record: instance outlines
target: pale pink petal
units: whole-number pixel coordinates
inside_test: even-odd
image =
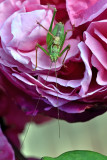
[[[98,22],[95,23],[95,26],[94,24],[90,25],[89,30],[85,31],[85,42],[92,52],[103,66],[106,70],[107,68],[107,52],[104,46],[103,47],[103,43],[100,43],[99,39],[96,38],[96,26],[99,25],[103,27],[104,26],[103,30],[104,32],[104,29],[106,34],[107,26],[107,21],[106,23],[102,21],[102,23]],[[99,36],[98,32],[97,31],[97,36]],[[100,36],[99,38],[101,38],[101,33]],[[93,33],[94,31],[94,35]],[[101,27],[100,28],[101,30]]]
[[[3,134],[0,128],[0,160],[8,160],[6,159],[11,160],[15,160],[15,156],[12,148],[5,136]]]
[[[9,1],[5,0],[1,2],[0,3],[0,29],[2,25],[9,16],[10,16],[15,12],[20,9],[19,4],[18,6],[17,0],[11,1],[13,0],[7,0]],[[21,3],[20,1],[19,3]]]
[[[69,17],[73,25],[74,23],[76,27],[87,22],[91,21],[98,16],[105,10],[106,10],[107,6],[107,0],[74,0],[70,1],[72,0],[67,0],[66,4]]]
[[[91,56],[90,52],[88,48],[85,44],[84,42],[80,42],[78,45],[79,48],[81,52],[81,57],[84,63],[85,67],[84,77],[83,78],[81,82],[81,89],[79,93],[80,96],[81,94],[82,98],[86,93],[87,92],[92,78],[91,63]]]

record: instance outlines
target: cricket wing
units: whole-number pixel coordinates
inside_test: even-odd
[[[50,42],[54,41],[53,40],[52,34],[51,36],[50,33],[47,33],[47,37],[46,40],[47,46],[50,46]]]
[[[54,36],[58,36],[60,39],[60,46],[61,46],[64,39],[64,25],[60,22],[56,24],[52,32],[52,33]]]

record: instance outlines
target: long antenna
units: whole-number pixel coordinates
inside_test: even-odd
[[[21,149],[24,143],[28,132],[32,121],[33,121],[34,116],[33,116],[35,112],[37,109],[40,99],[41,95],[40,95],[35,108],[34,109],[31,119],[31,120],[26,131],[23,141],[22,141],[20,149]],[[52,61],[50,67],[50,68],[47,75],[44,85],[42,89],[44,89],[45,85],[47,81],[47,79],[49,75],[52,65]]]
[[[60,137],[60,124],[59,113],[59,109],[57,106],[58,111],[58,129],[59,129],[58,131],[59,135],[59,139]],[[56,65],[56,61],[55,64],[55,69],[56,81],[56,88],[58,88],[57,85],[57,78]],[[57,105],[58,107],[58,90],[57,92]]]

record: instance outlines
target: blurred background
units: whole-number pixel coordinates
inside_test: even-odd
[[[107,113],[104,114],[93,119],[87,122],[81,123],[70,123],[72,124],[60,120],[60,139],[59,137],[58,120],[54,120],[41,125],[36,125],[32,123],[26,137],[22,148],[22,152],[25,156],[36,157],[40,158],[44,156],[50,156],[55,157],[63,153],[64,152],[72,150],[90,150],[94,151],[107,155]],[[20,136],[20,140],[23,141],[25,136],[25,134],[29,124],[28,124],[23,134],[21,135]]]

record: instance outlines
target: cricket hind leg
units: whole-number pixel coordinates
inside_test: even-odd
[[[49,43],[50,42],[52,37],[51,36],[49,32],[51,32],[52,32],[52,28],[55,17],[57,11],[55,7],[54,10],[53,15],[49,29],[49,31],[47,35],[46,41],[48,45]],[[51,8],[53,8],[52,6]],[[55,37],[54,36],[54,38],[55,38]]]
[[[37,49],[40,48],[45,54],[49,56],[49,54],[42,46],[37,43],[35,47],[36,53],[36,65],[34,69],[32,70],[35,71],[37,67]]]
[[[64,62],[69,50],[70,50],[70,45],[67,45],[60,54],[59,57],[61,57],[66,50],[66,53],[63,59],[62,64],[63,66],[64,64]]]
[[[74,26],[73,24],[73,29],[69,30],[66,31],[64,35],[64,39],[63,37],[62,43],[60,49],[61,50],[65,41],[66,36],[69,31],[74,31],[75,24]]]
[[[53,21],[54,21],[57,10],[56,8],[52,7],[48,4],[49,8],[53,8],[54,10],[53,15],[49,29],[50,33],[52,30]]]
[[[70,45],[67,45],[65,49],[60,53],[59,57],[61,57],[66,50],[67,50],[67,51],[63,59],[62,64],[62,65],[66,67],[64,64],[64,62],[69,50],[70,50]],[[64,39],[63,39],[60,49],[62,49],[66,36],[69,31],[74,31],[75,24],[74,26],[73,24],[73,29],[69,30],[66,31],[64,35]]]
[[[68,53],[68,52],[70,49],[70,45],[69,45],[65,48],[67,48],[67,50],[62,62],[62,65],[64,65],[64,62]]]
[[[60,137],[60,120],[59,117],[60,119],[59,114],[59,109],[57,106],[58,113],[58,127],[59,139]],[[56,81],[56,88],[58,88],[57,82],[57,78],[56,65],[56,61],[55,64],[55,69]],[[57,105],[58,107],[58,90],[57,92]]]

